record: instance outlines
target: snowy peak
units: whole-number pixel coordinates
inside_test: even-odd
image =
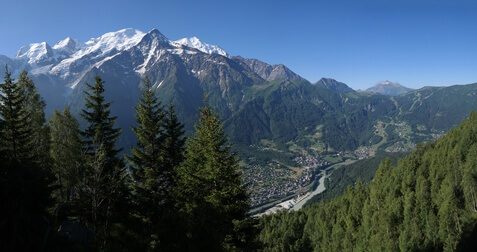
[[[97,38],[92,38],[84,44],[87,48],[86,52],[94,52],[100,49],[102,53],[107,53],[115,49],[115,50],[119,51],[126,50],[133,46],[137,45],[139,43],[146,33],[132,28],[126,28],[128,29],[123,29],[116,32],[110,32],[103,35]]]
[[[194,48],[202,52],[209,54],[216,54],[221,55],[226,57],[230,56],[221,48],[219,46],[213,45],[208,44],[201,41],[196,37],[192,37],[190,38],[183,38],[172,42],[173,44],[178,45],[183,45],[189,47]]]
[[[67,38],[56,43],[53,47],[54,51],[55,50],[73,53],[77,51],[85,46],[84,44],[75,39],[70,38],[72,37],[67,37]]]
[[[152,30],[148,33],[148,34],[160,42],[164,42],[168,43],[170,42],[168,38],[163,35],[159,30],[155,29],[154,29]]]
[[[90,70],[101,66],[107,62],[133,48],[142,55],[136,59],[140,62],[133,70],[140,74],[144,73],[150,66],[168,54],[177,54],[183,56],[197,54],[215,54],[229,57],[226,52],[217,46],[204,43],[195,37],[182,39],[177,41],[171,41],[156,29],[154,29],[146,33],[132,28],[128,28],[117,31],[106,33],[96,38],[92,38],[85,42],[81,42],[70,37],[64,39],[59,41],[52,47],[45,42],[32,44],[22,47],[18,52],[15,58],[26,69],[33,75],[47,74],[62,81],[67,81],[72,89],[81,80],[82,76]]]
[[[370,88],[366,89],[366,91],[376,93],[382,94],[384,95],[395,96],[406,93],[413,90],[413,89],[405,87],[398,83],[387,80],[383,81],[381,81],[377,83],[377,84]]]
[[[90,39],[84,43],[70,37],[57,42],[52,48],[45,42],[31,44],[20,49],[14,58],[25,60],[30,65],[29,68],[33,70],[39,67],[50,65],[50,69],[42,68],[42,72],[51,70],[51,74],[59,74],[64,77],[68,75],[69,70],[73,63],[76,69],[87,67],[81,63],[79,65],[75,62],[80,61],[84,61],[85,57],[96,60],[89,61],[90,66],[95,61],[100,61],[115,54],[129,49],[140,44],[143,50],[149,50],[154,51],[158,48],[163,48],[167,49],[173,53],[179,54],[186,53],[193,54],[197,51],[184,50],[184,46],[195,49],[204,53],[222,55],[228,57],[230,56],[218,46],[204,43],[196,37],[182,39],[175,41],[171,41],[156,29],[154,29],[147,33],[132,28],[128,28],[117,31],[106,33],[99,37]],[[152,53],[143,51],[144,54]],[[149,46],[144,47],[147,43]]]
[[[27,46],[22,47],[17,53],[15,57],[15,58],[22,59],[28,59],[28,63],[31,64],[37,63],[44,60],[49,58],[49,57],[53,56],[53,52],[51,47],[45,42],[40,42],[42,43],[34,43]]]
[[[22,47],[16,54],[15,58],[20,59],[26,59],[33,68],[47,64],[58,63],[64,59],[71,57],[67,62],[71,62],[93,52],[96,55],[105,55],[114,50],[119,51],[126,50],[139,43],[146,33],[141,31],[128,28],[130,29],[124,29],[114,32],[107,33],[97,38],[92,38],[85,43],[82,43],[69,37],[56,43],[52,48],[45,42],[35,43]]]

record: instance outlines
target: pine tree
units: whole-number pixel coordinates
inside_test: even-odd
[[[162,149],[164,137],[163,129],[164,119],[164,113],[160,103],[151,90],[151,85],[148,77],[144,81],[145,89],[140,100],[139,104],[136,108],[136,119],[138,126],[132,128],[138,139],[137,146],[131,148],[132,155],[127,157],[131,165],[133,199],[136,205],[137,212],[143,224],[143,231],[145,239],[144,243],[154,248],[159,243],[158,238],[158,229],[161,225],[160,221],[169,184],[165,175],[164,162],[164,158],[162,154]]]
[[[25,106],[26,98],[21,86],[16,84],[11,77],[11,73],[6,68],[5,80],[0,89],[3,95],[0,95],[0,102],[2,105],[0,111],[2,119],[3,117],[2,135],[3,143],[2,147],[8,162],[29,162],[33,161],[33,155],[32,148],[33,144],[31,123],[30,118],[30,114],[27,107]]]
[[[165,113],[164,124],[164,137],[162,150],[163,162],[165,173],[166,178],[169,183],[173,184],[177,175],[177,169],[184,158],[185,139],[184,135],[185,133],[184,129],[184,125],[178,120],[173,103],[171,101],[168,108]],[[167,188],[172,188],[175,186],[172,185]],[[170,192],[167,194],[170,195]]]
[[[99,246],[103,249],[114,244],[111,242],[107,245],[106,240],[111,241],[113,235],[112,228],[115,224],[119,223],[124,219],[124,215],[128,214],[127,195],[127,188],[125,184],[125,170],[123,161],[116,155],[122,150],[116,148],[115,143],[121,133],[120,129],[114,127],[116,117],[109,116],[111,112],[109,108],[112,102],[106,102],[103,94],[105,90],[103,85],[104,83],[99,76],[95,76],[95,86],[87,84],[89,88],[89,92],[85,92],[86,96],[86,108],[81,115],[86,121],[88,125],[86,129],[82,133],[85,145],[85,152],[87,159],[87,170],[81,180],[80,185],[82,189],[76,208],[77,214],[84,222],[96,231],[99,241]]]
[[[44,109],[45,109],[46,104],[37,91],[33,81],[28,75],[27,71],[23,70],[18,77],[18,85],[22,90],[24,96],[23,105],[29,113],[30,128],[33,140],[32,147],[33,155],[42,168],[46,170],[49,169],[50,164],[49,153],[50,146],[49,137],[49,128],[46,122]]]
[[[160,104],[150,89],[151,87],[149,79],[144,80],[145,90],[136,109],[136,114],[135,116],[138,127],[132,127],[133,132],[135,133],[138,139],[137,146],[132,147],[132,155],[126,157],[130,161],[134,182],[133,189],[139,194],[148,187],[147,182],[151,183],[154,181],[148,181],[147,176],[153,176],[155,179],[161,172],[161,153],[163,136],[163,120],[164,114]]]
[[[186,145],[185,159],[178,171],[178,183],[177,188],[181,211],[187,223],[186,241],[188,248],[200,251],[220,251],[232,245],[225,243],[226,239],[230,241],[235,240],[229,236],[234,236],[234,223],[244,220],[249,207],[245,190],[241,182],[241,174],[238,168],[238,162],[235,154],[231,152],[231,145],[229,145],[218,116],[208,105],[200,109],[199,123],[195,125],[196,132],[193,137],[189,138]]]
[[[7,67],[4,83],[0,85],[0,116],[1,120],[0,133],[0,152],[2,156],[0,167],[1,196],[0,203],[0,229],[3,234],[0,238],[0,251],[28,251],[41,250],[44,246],[46,241],[48,226],[46,209],[51,202],[50,198],[49,177],[45,170],[41,169],[40,164],[35,157],[33,145],[34,140],[29,112],[25,105],[27,100],[23,88],[11,78],[11,74]]]
[[[177,199],[174,195],[174,190],[177,186],[177,171],[184,158],[184,148],[185,144],[184,129],[183,131],[184,125],[180,123],[175,112],[174,106],[171,101],[168,109],[165,111],[163,137],[161,153],[162,166],[164,170],[163,174],[165,179],[165,194],[163,207],[163,211],[160,222],[159,238],[161,242],[158,247],[160,250],[169,251],[178,249],[183,242],[180,235],[186,231],[183,228],[182,221],[178,215],[179,209],[176,209],[177,204]]]
[[[184,148],[183,125],[179,122],[172,104],[166,112],[151,90],[150,81],[148,77],[144,81],[145,89],[136,110],[136,119],[138,126],[132,128],[138,138],[137,146],[132,148],[132,155],[127,157],[131,164],[133,182],[132,187],[134,195],[133,200],[136,204],[137,213],[143,224],[144,242],[152,249],[161,249],[168,250],[173,249],[179,241],[175,240],[179,231],[177,213],[173,203],[172,190],[175,184],[176,169],[182,160]]]
[[[86,146],[86,153],[92,155],[97,152],[102,144],[109,164],[119,161],[116,156],[123,149],[116,149],[115,143],[121,133],[120,128],[114,128],[114,124],[117,117],[116,116],[110,117],[111,112],[109,108],[113,101],[105,102],[104,91],[105,93],[104,83],[99,76],[95,76],[95,85],[93,86],[87,83],[86,84],[89,89],[89,92],[85,92],[86,96],[86,103],[85,105],[88,110],[83,109],[81,116],[89,125],[82,133]]]
[[[50,154],[52,161],[52,170],[56,178],[56,185],[58,189],[57,198],[57,202],[68,204],[77,199],[79,178],[83,177],[84,169],[84,160],[83,149],[79,126],[78,122],[70,112],[67,106],[62,113],[55,110],[53,115],[49,122],[51,130],[50,135],[51,147]]]

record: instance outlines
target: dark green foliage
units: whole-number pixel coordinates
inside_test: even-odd
[[[164,172],[162,156],[163,128],[164,113],[160,104],[154,96],[151,90],[149,79],[145,79],[145,90],[139,104],[136,108],[136,119],[138,126],[132,128],[138,138],[137,147],[132,147],[132,155],[127,157],[131,164],[132,175],[134,182],[132,184],[136,199],[141,202],[151,200],[153,205],[159,204],[159,200],[165,195],[162,190],[165,186],[161,184],[164,183]],[[153,190],[157,195],[153,197]],[[155,198],[154,201],[149,197]]]
[[[57,191],[55,195],[57,203],[69,205],[78,199],[80,179],[85,176],[85,158],[83,144],[81,138],[79,124],[78,122],[70,112],[69,108],[67,106],[62,113],[55,111],[49,122],[50,130],[50,139],[51,143],[50,156],[52,160],[51,168],[56,178],[56,184]]]
[[[1,106],[0,111],[2,119],[2,150],[7,163],[22,162],[30,162],[34,161],[33,142],[34,140],[32,136],[33,132],[31,125],[30,113],[26,105],[27,99],[25,92],[22,86],[16,84],[11,77],[11,73],[9,73],[7,68],[5,75],[5,80],[0,89],[3,94],[0,97]]]
[[[293,155],[289,153],[284,153],[282,149],[279,152],[265,149],[253,148],[246,146],[237,145],[235,149],[239,150],[239,158],[242,160],[246,160],[249,164],[254,165],[265,165],[269,164],[273,160],[277,161],[280,163],[291,166],[296,166],[296,164],[293,160]]]
[[[199,122],[196,126],[196,131],[194,136],[187,140],[185,158],[178,172],[177,191],[178,204],[186,229],[185,236],[183,242],[186,250],[203,251],[220,251],[224,249],[241,245],[239,244],[230,244],[226,241],[236,241],[238,224],[245,219],[249,206],[245,189],[241,183],[241,174],[238,168],[238,162],[234,154],[230,153],[231,146],[227,144],[227,140],[218,117],[209,106],[200,109]]]
[[[359,181],[364,184],[369,184],[373,178],[381,162],[388,158],[389,158],[395,166],[399,158],[404,157],[410,153],[379,153],[374,157],[366,159],[360,160],[352,164],[335,169],[325,181],[326,190],[322,193],[313,197],[307,201],[306,205],[311,205],[322,200],[330,200],[340,195],[344,194],[349,186],[354,186]]]
[[[114,237],[113,226],[120,225],[129,214],[128,203],[128,193],[126,185],[125,166],[122,160],[116,156],[122,150],[115,147],[115,142],[121,133],[120,129],[114,128],[114,124],[116,117],[111,117],[109,107],[112,102],[105,102],[103,82],[100,77],[96,76],[94,86],[87,84],[90,89],[86,94],[86,108],[81,115],[88,124],[86,128],[82,133],[85,145],[85,152],[87,160],[84,177],[80,178],[80,186],[82,189],[79,193],[78,201],[75,205],[76,215],[80,220],[95,231],[98,239],[98,247],[105,249],[115,244],[111,242]]]
[[[29,111],[31,102],[27,94],[37,95],[33,85],[31,90],[19,83],[15,84],[7,67],[4,83],[0,85],[0,230],[2,234],[0,238],[0,251],[32,251],[41,250],[45,246],[49,225],[46,209],[51,203],[50,195],[51,191],[49,187],[50,178],[49,174],[42,166],[42,160],[36,151],[38,146],[34,145],[38,135],[42,135],[37,126],[30,116],[36,112],[43,113],[43,107],[39,107],[37,111]],[[22,76],[26,79],[26,72]]]
[[[44,111],[46,104],[37,91],[32,79],[28,77],[28,73],[24,70],[20,74],[18,78],[18,86],[24,91],[24,107],[29,113],[30,126],[33,140],[32,146],[33,150],[33,154],[38,161],[43,170],[49,169],[51,161],[49,157],[50,141],[49,133],[50,130],[46,122],[45,113]]]
[[[183,158],[184,140],[183,125],[178,121],[172,103],[167,111],[164,111],[151,89],[149,78],[144,80],[145,88],[139,104],[136,108],[136,118],[138,126],[132,128],[138,138],[137,147],[132,147],[132,155],[127,157],[131,164],[133,199],[136,209],[136,213],[142,225],[141,231],[144,245],[152,249],[171,249],[174,245],[174,225],[177,225],[175,217],[174,200],[171,194],[176,174],[176,170]]]
[[[86,108],[88,109],[83,109],[81,116],[88,124],[87,128],[82,133],[86,147],[86,153],[92,155],[98,151],[101,145],[105,154],[108,159],[115,159],[116,156],[122,149],[116,149],[115,142],[121,133],[120,129],[114,127],[114,123],[117,117],[111,117],[109,108],[113,101],[105,102],[104,94],[104,83],[99,76],[95,76],[95,86],[86,83],[90,91],[85,92]],[[108,160],[108,162],[112,162],[115,160]]]
[[[477,221],[475,206],[475,198],[477,139],[477,113],[472,113],[461,125],[434,143],[419,145],[413,153],[393,167],[389,158],[381,164],[368,188],[359,183],[347,189],[346,193],[327,202],[321,202],[298,212],[286,213],[263,218],[260,239],[267,247],[264,251],[302,251],[298,248],[306,241],[310,246],[309,250],[322,251],[393,251],[441,250],[452,251],[459,249],[472,249],[476,247],[470,241],[475,238]],[[291,228],[294,232],[288,233]]]
[[[318,124],[323,126],[321,141],[334,150],[353,150],[361,145],[368,145],[371,138],[375,136],[372,132],[377,120],[385,121],[393,117],[398,113],[398,109],[389,97],[378,95],[363,95],[356,93],[341,93],[319,87],[302,80],[276,80],[251,87],[244,97],[245,103],[225,121],[225,126],[235,143],[247,145],[254,144],[263,139],[271,140],[277,143],[284,143],[291,141],[305,147],[311,143],[306,141],[306,136],[313,133]]]

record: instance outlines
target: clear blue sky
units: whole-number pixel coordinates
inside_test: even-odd
[[[230,54],[256,58],[272,64],[282,63],[311,82],[315,82],[322,77],[330,77],[346,83],[357,89],[363,89],[385,79],[399,82],[404,85],[415,88],[427,85],[440,85],[463,84],[477,82],[477,5],[476,1],[419,1],[385,0],[377,1],[357,0],[343,1],[337,0],[319,1],[239,0],[235,1],[221,0],[212,1],[208,0],[191,1],[171,0],[146,1],[142,0],[94,0],[69,1],[61,0],[0,0],[2,10],[0,16],[0,54],[12,57],[21,46],[31,43],[45,41],[51,45],[68,36],[84,41],[108,32],[130,27],[145,31],[156,28],[170,39],[195,36],[208,43],[219,45]]]

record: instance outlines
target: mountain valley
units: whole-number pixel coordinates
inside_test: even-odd
[[[14,58],[0,55],[0,65],[7,65],[15,78],[24,69],[28,71],[46,102],[46,114],[51,115],[54,110],[69,106],[76,116],[84,106],[85,83],[93,83],[95,75],[99,75],[105,82],[107,100],[113,100],[111,107],[113,115],[118,116],[117,124],[124,131],[118,142],[127,152],[135,142],[130,126],[135,125],[134,112],[140,93],[144,88],[141,80],[148,76],[153,84],[152,88],[163,105],[173,102],[180,120],[186,125],[186,132],[190,134],[197,119],[197,107],[203,106],[203,98],[220,113],[225,129],[241,160],[240,165],[244,172],[244,182],[249,186],[253,205],[260,205],[308,190],[314,181],[317,171],[331,164],[350,159],[361,159],[373,156],[377,153],[407,152],[413,149],[417,143],[431,141],[438,138],[466,118],[471,111],[477,109],[477,84],[459,85],[444,87],[429,87],[413,90],[388,82],[381,83],[381,87],[392,86],[400,90],[373,89],[368,92],[356,92],[345,84],[329,78],[324,78],[313,84],[281,64],[271,65],[256,59],[249,59],[238,56],[231,56],[220,47],[204,43],[195,37],[171,41],[155,29],[147,33],[132,29],[123,29],[83,42],[70,38],[60,41],[53,46],[43,42],[22,47]]]

